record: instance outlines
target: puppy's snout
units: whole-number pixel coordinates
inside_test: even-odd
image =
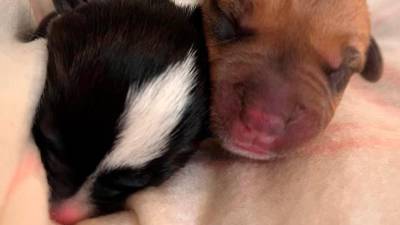
[[[238,117],[232,121],[232,125],[230,128],[229,139],[225,139],[224,146],[232,150],[236,153],[259,159],[269,159],[279,155],[281,151],[295,145],[303,143],[318,132],[319,115],[310,108],[308,104],[302,104],[294,99],[292,95],[287,95],[283,103],[272,97],[266,99],[269,101],[262,101],[257,104],[249,105],[241,108]]]
[[[238,150],[239,153],[264,156],[270,158],[274,157],[275,153],[274,152],[281,138],[285,136],[287,123],[282,116],[255,109],[247,109],[241,119],[236,120],[233,124],[231,132],[232,142],[231,147]]]
[[[83,204],[78,201],[71,199],[63,201],[63,202],[52,205],[50,209],[50,216],[52,220],[60,224],[65,225],[70,225],[75,224],[87,218],[88,218],[91,213],[90,211],[91,211],[89,207],[84,204]]]
[[[265,134],[267,136],[272,136],[270,137],[278,136],[282,135],[284,133],[286,125],[284,119],[280,116],[272,114],[269,114],[261,110],[255,109],[248,109],[242,117],[242,122],[244,123],[248,130],[248,132],[255,133]]]

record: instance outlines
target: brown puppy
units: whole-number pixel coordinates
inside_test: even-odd
[[[221,139],[225,148],[238,154],[258,159],[268,159],[282,154],[283,150],[302,144],[318,134],[327,126],[333,115],[348,82],[353,74],[360,73],[367,81],[376,81],[380,78],[382,69],[382,60],[380,52],[370,33],[370,22],[366,0],[204,0],[205,27],[210,55],[213,84],[212,127],[217,136]]]

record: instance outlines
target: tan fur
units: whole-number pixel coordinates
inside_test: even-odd
[[[203,7],[205,16],[205,30],[208,44],[213,84],[212,126],[218,137],[225,142],[231,143],[234,138],[230,132],[233,123],[241,118],[248,108],[255,104],[254,101],[264,102],[265,108],[273,108],[270,99],[291,105],[283,109],[283,118],[289,117],[295,105],[301,105],[312,115],[315,125],[310,126],[309,130],[313,129],[311,137],[321,132],[331,120],[343,94],[343,89],[337,92],[330,87],[326,67],[333,71],[338,70],[343,67],[348,49],[352,49],[360,54],[359,64],[355,72],[361,72],[365,64],[371,37],[369,14],[366,2],[362,0],[270,0],[206,0]],[[236,24],[239,29],[245,31],[245,35],[226,41],[219,40],[214,31],[220,16],[215,9],[215,5]],[[287,89],[291,92],[287,98],[274,97],[275,90]],[[232,94],[227,94],[222,85],[233,86]],[[304,122],[303,126],[307,126],[309,122]],[[238,89],[243,89],[240,94]]]

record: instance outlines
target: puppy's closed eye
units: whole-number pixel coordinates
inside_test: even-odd
[[[222,14],[220,16],[219,22],[215,24],[214,28],[213,26],[213,31],[219,41],[229,41],[233,40],[237,38],[236,29],[234,22],[233,22],[226,16]]]
[[[247,5],[242,5],[245,3],[238,1],[232,6],[227,7],[220,2],[215,0],[210,2],[209,9],[209,13],[213,14],[213,16],[209,17],[212,20],[216,20],[211,22],[212,25],[211,30],[213,32],[213,36],[217,39],[218,42],[223,43],[230,42],[238,39],[244,37],[249,36],[254,32],[250,29],[242,26],[241,21],[245,15],[249,12],[251,7]],[[237,9],[243,9],[239,12],[238,10],[228,11],[226,9],[231,7]]]
[[[122,168],[111,171],[104,172],[98,175],[97,179],[95,181],[91,195],[93,203],[98,206],[98,210],[104,213],[116,211],[121,209],[122,204],[125,200],[133,191],[137,191],[150,184],[152,180],[152,176],[148,173],[143,170],[137,169],[137,170],[130,168]]]

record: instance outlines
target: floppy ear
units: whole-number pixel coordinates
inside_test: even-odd
[[[367,51],[367,57],[365,65],[363,70],[361,74],[365,79],[371,82],[375,82],[379,80],[381,78],[383,70],[383,61],[381,53],[379,47],[374,39],[375,38],[371,38],[370,43],[370,45]]]
[[[218,42],[224,42],[233,40],[250,33],[250,30],[243,27],[241,22],[245,16],[251,14],[253,3],[248,0],[207,0],[203,6],[205,8],[204,13],[206,14],[205,19],[205,24],[207,28],[215,38]]]
[[[37,38],[41,38],[40,37],[44,38],[47,36],[48,28],[50,23],[58,14],[54,12],[48,15],[42,20],[38,26],[35,31],[30,38],[29,41],[31,41]]]
[[[51,22],[48,30],[51,32],[51,35],[47,37],[47,44],[49,51],[49,70],[54,69],[56,70],[58,75],[62,76],[61,75],[68,72],[71,68],[74,60],[79,49],[85,49],[87,41],[87,35],[77,35],[76,31],[80,30],[82,26],[86,26],[85,23],[86,21],[80,16],[76,14],[72,14],[66,18],[65,17],[55,20]]]
[[[61,13],[67,11],[69,11],[73,9],[78,6],[78,5],[82,3],[85,3],[89,0],[53,0],[53,3],[55,8],[57,12]]]

